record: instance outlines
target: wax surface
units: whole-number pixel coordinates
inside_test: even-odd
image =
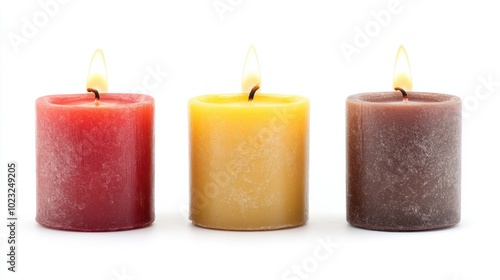
[[[194,98],[189,101],[190,133],[190,199],[190,218],[194,224],[210,228],[234,230],[261,230],[291,227],[302,225],[307,221],[308,211],[308,153],[309,131],[309,100],[299,96],[259,94],[250,102],[245,94],[207,95]]]
[[[40,224],[51,228],[81,231],[108,231],[129,229],[143,227],[154,221],[154,100],[151,96],[134,94],[102,94],[99,106],[95,106],[93,94],[47,95],[36,100],[36,108],[37,219]]]
[[[359,227],[378,230],[399,231],[423,230],[447,227],[457,224],[460,220],[461,140],[461,102],[459,98],[451,95],[415,92],[408,92],[409,102],[403,102],[400,92],[356,94],[347,98],[347,219],[350,224]]]

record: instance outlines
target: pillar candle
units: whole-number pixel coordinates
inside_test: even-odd
[[[53,95],[41,97],[36,100],[36,128],[37,222],[50,228],[80,231],[108,231],[129,229],[143,227],[154,221],[154,129],[154,101],[151,96],[136,94],[102,94],[98,107],[94,100],[94,94],[86,94]]]
[[[305,224],[308,214],[308,181],[309,101],[306,97],[287,95],[263,94],[258,93],[251,102],[246,94],[223,94],[205,95],[192,98],[189,103],[190,145],[190,218],[194,224],[208,228],[234,230],[262,230],[292,227]]]
[[[346,107],[347,121],[347,220],[352,225],[368,229],[394,231],[426,230],[447,227],[457,224],[460,220],[461,137],[461,100],[454,95],[418,92],[407,92],[408,100],[403,100],[400,92],[386,92],[356,94],[347,98]]]

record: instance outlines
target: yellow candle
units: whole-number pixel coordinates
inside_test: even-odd
[[[190,200],[190,218],[194,224],[209,228],[236,230],[258,230],[275,229],[299,226],[307,222],[308,212],[308,153],[309,131],[309,100],[303,96],[267,94],[256,93],[254,98],[250,102],[247,94],[202,95],[189,100],[190,148]]]

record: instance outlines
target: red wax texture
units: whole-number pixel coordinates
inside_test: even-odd
[[[154,216],[154,100],[151,96],[136,94],[101,94],[100,106],[95,106],[93,94],[47,95],[36,100],[36,163],[37,185],[37,222],[51,228],[80,231],[107,231],[122,230],[143,227],[153,223]]]
[[[400,231],[424,230],[448,227],[457,224],[460,220],[461,141],[461,102],[459,98],[451,95],[415,92],[408,92],[409,102],[403,102],[401,92],[359,94],[348,97],[346,104],[347,126],[347,219],[350,224],[359,227],[377,230]]]

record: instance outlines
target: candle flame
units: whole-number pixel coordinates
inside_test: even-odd
[[[407,91],[412,91],[412,81],[410,67],[408,57],[405,48],[401,45],[398,50],[394,69],[393,84],[393,88],[401,88]]]
[[[97,49],[94,53],[90,64],[88,73],[87,80],[86,88],[96,89],[99,93],[104,93],[108,92],[107,70],[104,55],[101,49]]]
[[[255,86],[258,85],[260,86],[261,81],[260,74],[260,67],[256,51],[253,45],[251,45],[248,50],[244,65],[243,73],[242,78],[242,92],[247,94],[250,93]]]

